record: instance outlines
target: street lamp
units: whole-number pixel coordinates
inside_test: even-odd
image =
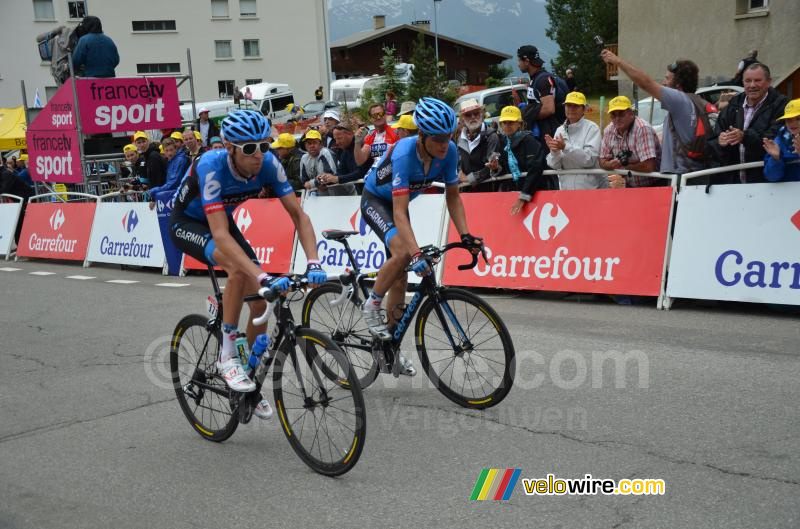
[[[438,14],[437,3],[443,0],[433,0],[434,14],[434,22],[435,44],[435,52],[437,72],[437,77],[439,72],[439,59],[438,36]]]

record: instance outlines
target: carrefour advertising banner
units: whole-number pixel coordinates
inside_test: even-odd
[[[461,195],[465,205],[470,233],[484,238],[489,260],[488,264],[481,259],[474,270],[459,271],[457,266],[471,260],[466,253],[450,252],[446,258],[444,280],[446,284],[479,287],[658,296],[660,292],[672,198],[672,187],[651,188],[537,192],[519,214],[511,215],[510,210],[518,197],[518,193],[472,193]],[[448,242],[461,240],[451,223]]]
[[[92,203],[31,203],[27,206],[17,252],[17,256],[84,261],[90,236],[96,204]]]
[[[672,297],[800,305],[800,183],[784,183],[713,186],[708,194],[703,186],[684,187],[680,192],[670,267],[667,295]]]
[[[176,79],[169,77],[158,77],[154,78],[89,78],[77,80],[77,88],[83,133],[93,134],[151,129],[175,128],[181,126],[181,119]]]
[[[0,255],[7,255],[10,253],[19,216],[22,204],[19,202],[11,203],[0,203]]]
[[[322,231],[329,229],[355,231],[359,233],[347,239],[362,272],[373,272],[378,270],[386,260],[384,243],[372,230],[363,218],[360,206],[361,196],[339,196],[329,197],[309,196],[304,203],[304,210],[309,216],[313,224],[317,241],[317,251],[325,271],[330,275],[342,273],[347,267],[352,269],[343,245],[339,242],[326,240],[322,235]],[[419,245],[438,244],[442,228],[444,201],[444,195],[421,195],[411,202],[409,212],[411,223]],[[307,257],[298,243],[293,271],[297,273],[303,273],[307,265]],[[415,274],[409,274],[409,281],[420,282]]]
[[[101,203],[97,205],[92,233],[87,255],[87,261],[122,264],[163,268],[165,257],[156,210],[150,210],[148,203]]]

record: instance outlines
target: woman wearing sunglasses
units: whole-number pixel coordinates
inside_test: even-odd
[[[361,205],[362,218],[385,243],[388,258],[378,273],[372,293],[362,307],[364,320],[373,335],[385,341],[391,338],[389,327],[394,324],[395,309],[404,304],[407,279],[405,270],[409,265],[418,276],[431,274],[431,267],[421,252],[409,220],[409,203],[436,182],[443,182],[446,186],[445,196],[450,215],[464,242],[474,247],[482,247],[482,239],[469,235],[464,207],[459,194],[458,156],[455,144],[451,141],[457,122],[453,109],[440,100],[426,97],[419,101],[414,114],[414,121],[419,131],[417,135],[405,138],[394,144],[371,170],[366,179]],[[412,364],[401,353],[400,358],[403,374],[413,376],[416,372]],[[383,297],[387,295],[388,318],[386,322],[381,306]]]
[[[317,257],[316,241],[311,221],[301,209],[281,165],[269,151],[270,126],[262,113],[250,110],[235,110],[222,121],[222,138],[226,148],[207,152],[191,166],[174,196],[174,207],[170,222],[172,240],[183,252],[206,264],[221,266],[229,277],[223,296],[224,307],[222,345],[216,369],[234,391],[251,392],[256,387],[245,374],[233,344],[239,333],[237,328],[244,295],[255,292],[261,287],[275,287],[282,292],[288,288],[289,280],[284,277],[272,277],[262,271],[254,252],[237,227],[232,217],[233,210],[245,200],[257,197],[264,188],[271,188],[291,218],[298,232],[300,242],[309,259],[306,274],[311,285],[318,285],[326,281],[326,275],[322,270]],[[262,399],[254,412],[261,419],[271,418],[272,410],[267,399]],[[264,326],[255,327],[248,318],[247,341],[251,346],[257,334],[266,332]],[[250,313],[261,314],[266,308],[263,302],[251,302]]]

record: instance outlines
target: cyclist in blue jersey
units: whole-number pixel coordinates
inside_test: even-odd
[[[184,177],[174,196],[174,207],[170,222],[172,238],[178,248],[201,262],[220,266],[228,274],[228,280],[223,295],[222,347],[216,367],[230,388],[239,392],[255,391],[255,383],[246,375],[234,345],[238,332],[237,326],[245,294],[267,286],[284,292],[289,286],[288,278],[270,276],[262,271],[254,252],[237,227],[231,215],[236,206],[248,199],[255,198],[266,188],[272,188],[294,223],[303,249],[310,257],[306,275],[312,286],[324,283],[327,278],[317,257],[316,241],[311,221],[300,207],[281,165],[269,151],[270,126],[263,114],[250,110],[237,110],[229,114],[222,122],[222,135],[226,148],[210,151],[197,159]],[[267,399],[262,399],[254,413],[263,420],[272,416],[272,409]],[[251,345],[258,334],[265,332],[264,326],[256,327],[248,320],[246,337]],[[266,308],[263,301],[250,303],[250,313],[262,313]]]
[[[391,146],[367,176],[361,204],[362,217],[384,242],[388,258],[379,271],[373,290],[362,307],[363,317],[372,334],[383,340],[391,339],[390,328],[396,321],[395,309],[403,306],[407,280],[405,269],[409,266],[420,277],[431,273],[430,265],[422,254],[411,227],[409,216],[409,202],[437,181],[446,184],[445,197],[450,216],[464,243],[470,245],[474,251],[479,251],[483,243],[482,239],[469,234],[464,207],[459,194],[458,163],[457,148],[451,140],[457,124],[455,112],[441,100],[423,97],[415,108],[414,121],[419,131],[416,136],[405,138]],[[400,356],[404,374],[413,375],[415,371],[411,362]],[[388,314],[386,319],[380,306],[385,295],[387,299]]]

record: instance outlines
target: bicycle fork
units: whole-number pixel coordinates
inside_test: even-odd
[[[459,356],[468,350],[472,350],[472,345],[464,330],[448,303],[443,300],[438,300],[434,306],[434,310],[440,320],[444,332],[453,348],[455,355]],[[456,330],[461,343],[457,344],[449,325],[446,324],[448,319],[452,325]]]

